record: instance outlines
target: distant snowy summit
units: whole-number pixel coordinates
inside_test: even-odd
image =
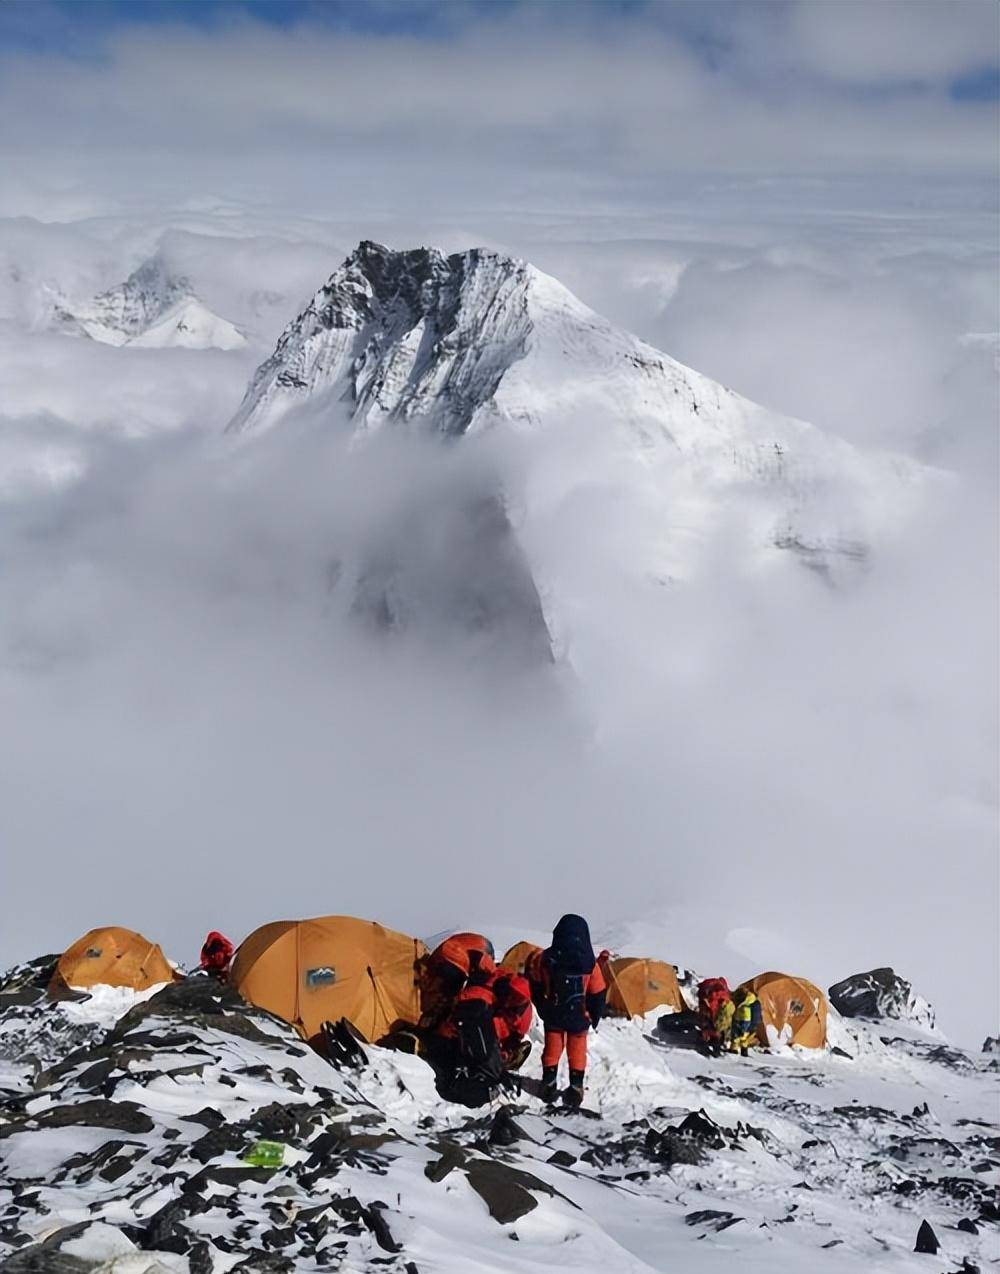
[[[271,356],[258,368],[228,429],[240,432],[268,430],[298,406],[342,420],[345,409],[359,433],[402,424],[455,438],[497,425],[535,432],[553,423],[593,425],[613,439],[616,451],[637,461],[646,479],[667,481],[675,514],[679,488],[688,480],[684,511],[676,520],[690,537],[735,486],[761,499],[760,539],[768,548],[794,551],[807,565],[826,571],[832,559],[862,562],[877,531],[910,510],[930,471],[902,457],[865,453],[836,437],[757,405],[664,354],[600,317],[554,279],[525,262],[480,247],[447,256],[431,247],[400,251],[363,240],[286,329]]]
[[[187,278],[172,274],[161,257],[157,254],[140,265],[125,281],[82,304],[74,305],[58,294],[53,297],[51,326],[67,334],[85,337],[110,345],[153,348],[236,349],[246,345],[246,338],[235,325],[215,314],[200,301]]]

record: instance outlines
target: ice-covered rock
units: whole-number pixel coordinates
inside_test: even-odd
[[[1000,1037],[987,1037],[984,1042],[982,1048],[982,1053],[996,1056],[1000,1054]]]
[[[851,976],[828,988],[830,1001],[843,1017],[863,1017],[875,1020],[892,1019],[911,1022],[931,1030],[935,1025],[935,1013],[929,1003],[913,991],[911,984],[887,966]]]

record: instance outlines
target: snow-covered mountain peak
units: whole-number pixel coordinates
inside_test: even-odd
[[[597,429],[615,454],[632,460],[637,489],[655,487],[688,537],[700,535],[700,524],[727,508],[734,488],[750,490],[760,513],[751,535],[764,547],[791,550],[809,565],[825,571],[831,554],[861,562],[876,531],[908,513],[929,472],[904,458],[865,453],[834,436],[755,404],[598,316],[557,281],[523,261],[479,247],[447,256],[431,247],[400,251],[363,240],[284,331],[272,355],[258,368],[228,429],[235,432],[267,430],[298,406],[343,420],[345,408],[357,431],[370,431],[388,423],[425,427],[452,438],[495,426],[534,433],[554,425]],[[686,573],[687,548],[661,555],[649,569],[672,576]]]
[[[367,240],[360,243],[283,332],[273,353],[256,371],[228,430],[252,437],[277,426],[297,408],[306,428],[345,427],[356,436],[387,430],[457,440],[485,431],[516,436],[518,489],[501,468],[469,489],[431,484],[402,510],[388,511],[368,543],[337,551],[340,596],[381,631],[417,628],[428,634],[456,630],[524,662],[550,661],[574,634],[574,591],[581,534],[595,534],[592,550],[602,553],[601,518],[574,532],[569,554],[551,529],[554,509],[573,519],[573,494],[604,500],[611,519],[623,515],[629,524],[616,541],[622,575],[659,588],[715,569],[722,541],[727,562],[750,575],[795,561],[832,583],[866,568],[871,548],[918,509],[931,472],[902,457],[863,452],[835,436],[751,402],[600,317],[554,279],[525,262],[481,247],[449,255],[428,247],[398,251]]]
[[[160,318],[177,303],[193,295],[192,285],[186,277],[172,274],[161,255],[157,253],[136,268],[124,282],[98,295],[92,302],[92,310],[110,327],[116,328],[130,337],[139,335]]]
[[[116,346],[133,345],[149,348],[234,349],[246,345],[246,339],[236,326],[211,311],[196,295],[189,278],[173,271],[159,252],[142,263],[121,283],[80,304],[73,304],[60,296],[54,297],[52,318],[55,325],[65,333],[85,337]]]
[[[273,355],[257,371],[230,429],[256,429],[275,423],[286,410],[316,394],[332,391],[350,402],[359,425],[372,427],[389,418],[432,418],[446,434],[464,434],[490,402],[505,372],[524,354],[529,332],[528,291],[537,274],[526,263],[479,248],[447,256],[432,247],[398,251],[363,240],[284,332]]]

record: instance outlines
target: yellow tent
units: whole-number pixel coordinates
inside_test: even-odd
[[[768,1044],[767,1027],[771,1028],[786,1042],[812,1048],[821,1048],[826,1045],[827,1001],[822,991],[808,980],[772,971],[763,973],[741,985],[738,990],[751,989],[760,999],[762,1022],[760,1032],[761,1043]]]
[[[526,962],[533,954],[541,950],[537,945],[526,941],[515,943],[504,955],[498,966],[507,972],[524,975]]]
[[[308,1040],[317,1035],[323,1022],[347,1018],[370,1043],[379,1041],[398,1023],[415,1023],[419,1019],[418,964],[427,948],[418,940],[367,921],[349,917],[333,916],[301,921],[279,921],[262,926],[246,938],[237,951],[230,970],[230,983],[247,1001],[288,1021]]]
[[[138,991],[144,991],[155,985],[172,981],[178,976],[163,954],[161,948],[136,932],[115,925],[92,929],[68,948],[59,959],[49,986],[50,993],[57,994],[67,987],[86,988],[99,984],[131,988]]]
[[[664,962],[645,958],[625,957],[612,959],[601,967],[608,985],[607,1006],[609,1014],[620,1016],[641,1016],[658,1007],[670,1007],[678,1011],[686,1008],[678,983],[674,967]]]

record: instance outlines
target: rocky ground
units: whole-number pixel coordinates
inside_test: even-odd
[[[309,1051],[286,1027],[205,978],[193,977],[144,998],[100,988],[90,998],[53,1003],[42,995],[45,960],[0,980],[0,1270],[175,1272],[338,1270],[414,1274],[503,1274],[562,1268],[581,1274],[660,1271],[814,1271],[985,1271],[1000,1263],[998,1058],[955,1050],[931,1029],[906,1022],[831,1021],[832,1048],[820,1054],[785,1048],[743,1059],[706,1059],[696,1051],[683,1019],[604,1023],[594,1040],[587,1111],[550,1111],[528,1091],[479,1112],[443,1104],[421,1059],[374,1049],[348,1049],[335,1067]],[[262,1140],[283,1146],[280,1167],[254,1167],[246,1160]],[[538,1061],[529,1058],[526,1084],[532,1088]]]

